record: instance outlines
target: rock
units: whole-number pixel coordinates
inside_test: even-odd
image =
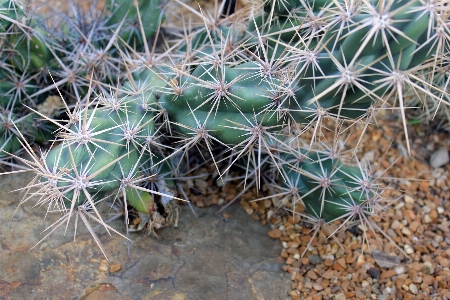
[[[404,266],[400,265],[396,267],[395,268],[396,274],[399,275],[405,273],[406,270]]]
[[[423,273],[428,274],[433,274],[434,272],[435,271],[433,266],[432,263],[427,261],[428,262],[425,262],[421,270]]]
[[[414,198],[408,195],[405,195],[404,197],[405,203],[410,204],[414,204],[415,200]]]
[[[417,276],[416,274],[416,276],[412,278],[412,282],[417,284],[421,284],[423,282],[423,278],[421,276]]]
[[[414,246],[414,251],[417,251],[421,253],[422,254],[429,254],[429,252],[428,248],[424,245],[418,245]]]
[[[423,277],[423,283],[429,286],[433,284],[434,280],[434,277],[430,275],[427,275]]]
[[[267,233],[270,238],[277,239],[281,237],[281,231],[278,229],[274,229],[272,230]]]
[[[309,258],[308,259],[311,264],[316,265],[321,264],[322,262],[322,258],[318,255],[311,255],[307,257]]]
[[[410,224],[409,228],[412,232],[416,232],[416,231],[420,224],[418,221],[412,221]]]
[[[319,291],[323,290],[323,289],[322,285],[314,283],[313,286],[314,290]]]
[[[307,275],[307,277],[313,280],[317,280],[318,278],[317,274],[312,270],[308,271],[306,275]]]
[[[394,276],[398,275],[397,274],[395,270],[387,270],[382,272],[379,279],[381,280],[391,278]]]
[[[334,296],[336,297],[333,299],[338,300],[346,300],[346,297],[344,293],[340,293]]]
[[[373,258],[377,264],[379,266],[383,268],[394,268],[400,265],[402,259],[398,256],[385,254],[377,250],[375,250],[371,253]]]
[[[422,219],[422,223],[427,224],[431,223],[432,221],[431,217],[427,214],[425,214]]]
[[[107,272],[108,270],[108,266],[105,264],[101,264],[98,268],[99,270],[103,272]]]
[[[438,168],[446,164],[450,161],[448,150],[446,147],[441,147],[441,148],[434,152],[430,157],[430,165],[434,168]]]
[[[371,267],[373,268],[368,269],[367,273],[372,277],[370,278],[377,279],[378,279],[380,275],[380,270],[377,268]]]
[[[361,165],[367,165],[372,164],[375,159],[375,151],[373,150],[365,152],[365,153],[361,159],[360,162]]]
[[[113,273],[120,271],[122,269],[122,265],[117,263],[118,264],[111,264],[110,268],[110,272]]]
[[[409,290],[412,294],[416,295],[418,294],[418,290],[417,286],[413,283],[409,285]]]
[[[196,188],[198,188],[201,192],[201,193],[205,195],[207,194],[208,182],[203,179],[195,179],[194,181]]]
[[[411,230],[406,227],[403,227],[401,231],[404,235],[409,236],[412,234]]]
[[[412,246],[408,244],[405,244],[404,247],[405,252],[409,255],[414,253],[414,250]]]
[[[239,204],[228,206],[227,211],[232,217],[226,222],[217,216],[218,207],[210,207],[197,210],[198,220],[186,205],[180,207],[180,217],[177,228],[167,227],[157,231],[164,239],[152,238],[142,233],[131,234],[131,252],[129,257],[125,239],[115,234],[110,235],[101,228],[96,230],[111,263],[103,260],[102,254],[89,234],[83,234],[86,230],[83,223],[79,221],[78,235],[73,242],[73,224],[69,224],[68,233],[64,235],[64,226],[58,229],[48,238],[32,250],[28,251],[43,237],[42,230],[62,216],[58,213],[49,215],[44,219],[46,210],[31,209],[33,203],[26,203],[17,209],[16,216],[23,216],[18,222],[10,219],[23,195],[9,191],[23,187],[33,179],[32,174],[22,173],[8,178],[3,176],[0,181],[0,232],[2,239],[2,254],[0,258],[0,279],[8,278],[12,288],[5,290],[0,283],[0,298],[11,299],[215,299],[287,299],[290,281],[289,274],[281,271],[282,262],[277,261],[281,248],[279,240],[270,239],[267,235],[268,227],[256,222],[243,211]],[[125,235],[124,221],[117,220],[108,224]],[[108,213],[110,208],[105,206],[98,209]],[[93,286],[101,286],[93,292],[89,289]]]
[[[399,228],[400,224],[401,223],[397,220],[394,220],[391,225],[391,228],[395,230],[395,229]]]

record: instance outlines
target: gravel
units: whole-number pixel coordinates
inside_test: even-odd
[[[401,157],[396,164],[392,164],[399,156],[399,150],[392,146],[392,141],[400,141],[405,138],[397,135],[404,131],[378,119],[378,128],[369,128],[363,139],[360,154],[372,160],[372,164],[382,170],[387,170],[383,175],[385,185],[390,188],[385,190],[384,197],[397,200],[387,207],[383,216],[373,218],[386,234],[374,235],[368,232],[369,246],[363,244],[361,235],[355,236],[349,232],[339,233],[334,241],[322,229],[303,255],[308,259],[292,260],[293,255],[288,251],[282,250],[280,257],[286,264],[283,270],[293,274],[290,295],[292,299],[430,299],[440,300],[450,299],[450,237],[449,230],[450,208],[450,167],[447,160],[448,152],[445,144],[449,137],[447,133],[434,131],[426,132],[426,126],[415,125],[409,128],[412,149],[410,157]],[[288,245],[294,243],[301,254],[312,238],[312,234],[309,228],[304,228],[289,217],[282,217],[282,221],[270,220],[273,228],[281,231],[280,241]],[[437,149],[428,161],[430,149]],[[337,241],[343,245],[344,250],[338,246]]]

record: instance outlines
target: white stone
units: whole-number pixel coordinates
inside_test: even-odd
[[[401,231],[403,234],[408,236],[412,234],[410,230],[411,229],[406,228],[408,227],[403,227]]]
[[[347,299],[344,293],[340,293],[334,296],[336,297],[333,299],[338,300],[345,300]]]
[[[395,230],[395,229],[399,228],[400,222],[398,220],[394,220],[391,225],[391,228]]]
[[[409,289],[411,293],[416,295],[417,293],[418,295],[418,290],[417,286],[413,283],[409,285]]]
[[[406,244],[404,247],[405,252],[408,254],[412,254],[414,253],[414,249],[410,245]]]
[[[405,203],[403,202],[398,203],[397,205],[395,205],[394,209],[397,211],[402,209],[405,205]]]
[[[366,152],[361,159],[360,162],[361,165],[368,165],[372,163],[375,159],[375,151],[373,150]]]
[[[426,213],[423,217],[422,223],[423,222],[424,224],[428,224],[432,222],[432,221],[431,217],[427,214]]]
[[[414,204],[415,201],[414,198],[408,195],[406,195],[404,196],[405,202],[405,203],[412,204]]]
[[[208,182],[202,179],[195,179],[194,182],[195,182],[195,186],[203,193],[201,194],[205,194],[207,193],[208,183]]]
[[[448,150],[446,147],[442,147],[436,151],[431,155],[430,160],[430,165],[434,168],[438,168],[444,165],[450,161]]]
[[[405,273],[406,270],[404,266],[400,265],[399,267],[398,265],[395,269],[397,275],[399,275]]]

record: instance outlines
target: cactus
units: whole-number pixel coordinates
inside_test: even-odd
[[[110,230],[95,207],[110,195],[123,199],[125,209],[130,205],[151,222],[168,207],[176,196],[176,179],[181,164],[195,149],[204,147],[206,156],[210,157],[222,180],[233,165],[246,168],[244,183],[249,178],[259,188],[261,180],[281,192],[275,195],[292,197],[290,207],[301,206],[313,221],[319,224],[341,221],[338,231],[357,221],[377,229],[367,218],[378,213],[382,201],[378,185],[368,171],[357,163],[349,164],[335,148],[342,134],[359,122],[367,127],[380,109],[398,109],[406,132],[408,99],[404,95],[422,96],[421,100],[434,101],[434,109],[448,102],[448,76],[438,66],[446,66],[450,37],[445,4],[427,5],[427,1],[330,1],[266,1],[256,14],[237,12],[228,16],[218,12],[213,17],[197,12],[205,25],[176,32],[161,51],[155,42],[150,53],[147,42],[159,29],[164,18],[159,1],[110,1],[106,2],[105,15],[96,15],[91,27],[86,19],[79,24],[68,17],[61,32],[51,39],[45,36],[38,17],[28,19],[31,32],[27,37],[18,31],[2,36],[12,53],[0,68],[0,101],[8,109],[25,98],[31,103],[51,90],[41,69],[50,68],[62,95],[77,100],[72,112],[67,108],[67,124],[39,115],[58,127],[55,147],[37,157],[26,141],[21,143],[33,160],[20,159],[37,175],[33,185],[39,188],[37,204],[65,213],[52,230],[79,215],[88,226],[86,215]],[[0,20],[5,32],[21,23],[21,10],[12,10],[8,7]],[[19,148],[18,140],[8,133],[3,138],[2,147]],[[324,138],[326,129],[331,132],[333,147]],[[25,140],[18,122],[16,135]],[[225,161],[229,163],[223,170],[218,166]],[[27,195],[21,203],[32,199]]]
[[[340,219],[349,219],[360,218],[362,214],[369,214],[373,209],[372,204],[377,202],[376,197],[380,197],[376,185],[361,166],[354,166],[344,165],[340,158],[333,158],[330,153],[312,152],[300,158],[303,161],[300,166],[292,169],[288,169],[289,164],[284,166],[284,171],[289,178],[288,182],[295,183],[295,186],[300,196],[299,200],[305,208],[308,214],[323,219],[327,222],[331,222]],[[292,156],[285,159],[292,159]]]
[[[12,111],[2,108],[0,112],[0,150],[1,148],[0,159],[2,160],[6,158],[8,154],[13,154],[22,149],[18,136],[16,134],[17,131],[23,131],[27,128],[24,125],[29,118],[25,117],[19,120],[16,115]]]
[[[113,31],[118,30],[120,38],[135,49],[139,49],[153,36],[164,19],[164,15],[160,7],[160,0],[140,1],[107,0],[106,3],[106,10],[108,14],[105,26]],[[119,30],[118,26],[122,26]]]
[[[160,209],[175,213],[169,202],[173,199],[179,199],[174,196],[172,183],[161,178],[154,186],[146,187],[146,182],[154,177],[154,174],[145,175],[158,161],[162,161],[161,153],[150,148],[151,142],[156,139],[154,127],[155,112],[154,107],[154,93],[143,89],[146,83],[137,77],[136,81],[132,78],[110,99],[101,95],[83,108],[77,108],[72,112],[68,111],[69,121],[67,125],[55,121],[41,114],[41,116],[59,127],[56,140],[59,144],[32,161],[21,159],[36,175],[39,199],[38,206],[45,205],[50,212],[55,209],[65,213],[64,221],[68,222],[73,215],[87,214],[108,229],[109,227],[104,221],[96,208],[97,204],[103,201],[111,194],[124,197],[124,205],[130,205],[141,214],[151,216],[147,219],[158,218]],[[33,156],[33,151],[27,145],[26,150]],[[27,196],[22,203],[31,199]],[[154,201],[155,194],[160,200]],[[91,213],[86,212],[88,206]]]
[[[1,0],[0,3],[0,29],[2,33],[7,32],[12,24],[18,24],[19,20],[23,17],[23,9],[18,2],[9,0]]]

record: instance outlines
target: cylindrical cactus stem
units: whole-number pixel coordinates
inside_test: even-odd
[[[123,186],[125,180],[132,180],[139,169],[139,163],[148,159],[149,154],[145,150],[146,136],[153,134],[154,130],[153,118],[155,113],[148,107],[152,105],[147,101],[148,99],[133,95],[128,96],[124,95],[121,101],[115,102],[118,106],[103,100],[107,106],[98,107],[91,109],[86,108],[80,112],[78,121],[68,128],[61,126],[62,130],[56,138],[62,142],[46,155],[46,165],[59,174],[58,178],[53,178],[57,187],[64,194],[66,208],[77,207],[85,203],[89,196],[98,193],[105,193],[117,190]],[[136,194],[142,197],[141,193]]]
[[[0,35],[8,30],[12,24],[19,24],[24,15],[23,9],[18,1],[12,0],[0,0]]]
[[[294,65],[297,71],[294,81],[297,88],[297,103],[291,103],[292,117],[299,123],[305,123],[304,114],[305,110],[311,110],[311,104],[324,109],[328,116],[353,119],[364,114],[367,109],[378,102],[388,103],[394,94],[401,96],[403,91],[398,84],[390,84],[383,80],[401,81],[400,86],[406,89],[408,84],[416,90],[431,88],[427,87],[422,88],[423,83],[409,84],[411,80],[405,75],[420,71],[417,67],[433,57],[437,62],[441,59],[437,54],[437,43],[430,41],[431,37],[439,35],[438,31],[446,32],[446,37],[450,36],[445,26],[441,26],[443,15],[438,7],[431,8],[419,0],[412,1],[367,1],[355,3],[351,8],[338,1],[266,1],[265,12],[250,23],[249,29],[266,41],[269,46],[267,52],[276,51],[274,57],[284,61],[288,65]],[[267,18],[267,14],[272,14],[272,18]]]
[[[310,151],[301,159],[301,163],[291,155],[287,155],[284,160],[287,161],[293,160],[297,162],[297,167],[290,164],[284,164],[283,169],[289,178],[288,182],[295,183],[300,195],[302,202],[307,213],[314,217],[323,219],[328,222],[337,220],[348,221],[358,220],[365,215],[371,214],[379,196],[377,186],[367,173],[364,168],[359,165],[355,166],[343,164],[341,158],[337,157],[332,157],[327,153],[322,152]]]
[[[33,128],[33,118],[35,115],[31,113],[22,116],[18,116],[12,109],[8,109],[0,106],[0,163],[6,159],[11,159],[15,155],[19,153],[22,149],[22,144],[20,143],[21,135],[26,137],[31,140],[33,140],[35,135],[36,128]]]
[[[225,66],[216,68],[212,65],[199,65],[191,74],[186,72],[178,78],[174,75],[172,79],[166,75],[159,75],[166,82],[164,87],[159,88],[161,95],[159,99],[160,105],[166,109],[172,123],[172,129],[176,130],[183,134],[189,135],[198,129],[203,128],[204,132],[220,143],[232,145],[237,145],[244,142],[248,137],[256,124],[276,131],[282,129],[276,126],[281,124],[277,117],[276,110],[271,108],[272,102],[271,93],[279,83],[275,78],[273,82],[261,77],[259,69],[252,62],[234,67]],[[173,79],[177,81],[175,85]]]
[[[160,0],[137,0],[133,1],[123,0],[108,0],[106,3],[106,11],[108,12],[106,24],[111,30],[119,30],[119,35],[122,40],[136,49],[141,48],[144,42],[148,41],[157,31],[164,18],[164,14],[161,8],[162,4]]]

